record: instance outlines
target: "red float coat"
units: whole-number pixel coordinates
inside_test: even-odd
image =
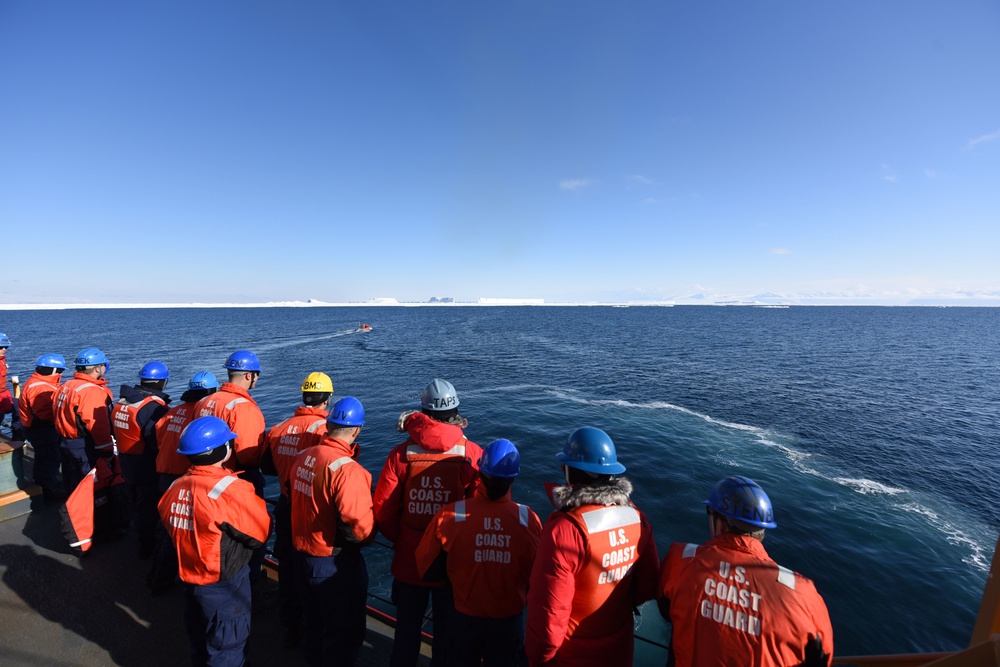
[[[522,613],[527,603],[527,587],[541,532],[541,520],[528,506],[512,502],[509,493],[495,501],[490,499],[482,485],[478,485],[474,496],[445,506],[437,514],[426,530],[416,552],[417,567],[425,575],[442,552],[447,552],[447,574],[453,588],[455,609],[469,616],[491,618],[506,618]]]
[[[159,501],[159,511],[165,528],[175,548],[178,559],[178,573],[181,580],[191,584],[203,585],[229,579],[248,563],[253,549],[261,547],[270,533],[270,519],[264,500],[256,496],[252,484],[240,479],[224,468],[217,466],[192,466],[187,473],[175,481]]]
[[[326,419],[328,412],[321,408],[306,406],[298,406],[293,416],[271,428],[265,439],[265,445],[269,450],[278,476],[280,492],[287,497],[292,463],[301,451],[320,443],[326,435]]]
[[[416,585],[430,585],[422,579],[416,565],[415,551],[428,524],[440,508],[465,497],[467,487],[478,478],[478,462],[483,449],[465,438],[461,427],[437,421],[417,411],[405,418],[404,427],[410,437],[391,451],[382,469],[374,492],[374,509],[379,531],[395,544],[391,572],[397,580]]]
[[[660,575],[660,594],[669,604],[669,614],[673,629],[673,650],[677,667],[778,667],[801,664],[805,659],[805,646],[810,639],[821,637],[824,652],[833,659],[833,631],[826,606],[811,580],[780,566],[769,557],[760,541],[748,536],[725,532],[703,545],[673,543],[664,560]]]
[[[61,375],[57,373],[49,375],[42,375],[36,372],[29,377],[23,388],[19,403],[19,415],[21,423],[25,428],[31,427],[35,420],[54,422],[53,407],[53,400],[61,382]]]
[[[358,446],[327,436],[320,444],[306,449],[292,462],[291,491],[292,540],[294,548],[300,552],[319,557],[335,555],[346,544],[363,544],[375,537],[375,523],[372,509],[371,474],[356,461]]]
[[[223,381],[218,392],[206,396],[199,401],[196,407],[196,418],[204,416],[217,416],[224,420],[237,435],[234,445],[234,454],[227,465],[232,469],[259,467],[262,451],[265,422],[263,414],[247,390],[237,385]]]
[[[13,400],[10,391],[6,389],[8,367],[6,360],[6,356],[0,358],[0,415],[4,414],[12,409],[13,405]]]
[[[553,496],[556,506],[563,508],[553,513],[544,527],[530,581],[526,641],[526,651],[531,665],[631,665],[633,653],[633,607],[655,597],[659,561],[652,530],[647,518],[630,503],[632,484],[626,479],[621,478],[605,483],[554,487]]]
[[[94,447],[106,454],[112,454],[113,442],[111,431],[110,407],[115,400],[105,378],[97,379],[92,376],[77,372],[72,378],[61,385],[56,393],[54,400],[54,420],[57,430],[64,439],[74,439],[81,438],[91,440]]]
[[[112,425],[119,454],[143,455],[148,441],[151,446],[156,446],[155,423],[168,411],[169,396],[155,390],[123,385],[120,392],[121,398],[113,405],[111,413]]]
[[[188,401],[180,404],[171,409],[160,418],[155,427],[156,439],[158,446],[156,469],[158,473],[172,475],[183,475],[190,467],[190,460],[185,456],[177,453],[180,436],[187,424],[194,419],[196,401]]]

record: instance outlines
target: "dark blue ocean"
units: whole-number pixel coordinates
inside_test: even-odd
[[[736,472],[757,480],[771,496],[779,528],[769,532],[765,544],[775,560],[814,579],[831,612],[838,655],[961,649],[968,643],[1000,525],[1000,466],[996,452],[1000,422],[1000,309],[958,308],[794,307],[675,307],[402,307],[0,311],[0,328],[14,341],[9,353],[10,373],[28,377],[38,354],[53,351],[71,359],[81,347],[98,346],[111,358],[110,384],[133,383],[139,366],[154,358],[169,364],[175,395],[195,371],[210,370],[220,375],[228,352],[245,347],[258,353],[264,370],[255,395],[270,426],[289,416],[299,401],[299,385],[308,372],[324,371],[333,378],[336,395],[356,395],[368,409],[360,461],[376,476],[389,449],[402,440],[394,428],[399,412],[417,407],[422,386],[437,376],[457,386],[469,438],[484,445],[498,436],[512,439],[522,451],[522,473],[513,494],[545,518],[549,511],[542,484],[561,478],[555,458],[569,432],[582,424],[600,427],[612,436],[635,487],[634,501],[652,519],[661,556],[672,541],[701,542],[708,538],[702,502],[717,479]],[[389,552],[374,546],[369,553],[373,594],[387,597]],[[661,643],[669,635],[653,604],[645,606],[637,634]],[[353,332],[361,320],[375,327],[371,333]],[[663,664],[655,649],[645,662]]]

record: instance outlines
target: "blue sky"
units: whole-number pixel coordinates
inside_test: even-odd
[[[0,215],[5,273],[0,302],[363,301],[380,296],[420,302],[434,296],[543,298],[549,301],[709,300],[775,293],[786,299],[900,303],[954,297],[1000,302],[1000,4],[992,1],[658,2],[57,2],[0,1]]]

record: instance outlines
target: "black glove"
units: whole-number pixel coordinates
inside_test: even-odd
[[[818,637],[809,638],[805,646],[805,660],[797,667],[827,667],[830,663],[831,656],[823,651],[822,637]]]

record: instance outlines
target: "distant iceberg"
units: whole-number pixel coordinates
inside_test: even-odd
[[[544,305],[544,299],[540,298],[508,298],[486,297],[482,297],[477,300],[477,305],[503,305],[507,306],[520,305]]]

